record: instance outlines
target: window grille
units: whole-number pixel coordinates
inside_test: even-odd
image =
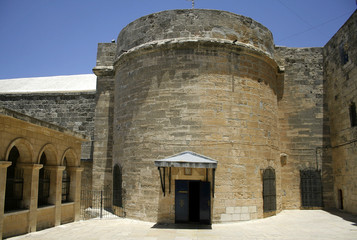
[[[45,170],[45,167],[47,160],[45,153],[42,153],[41,157],[40,162],[43,166],[39,171],[39,177],[38,196],[38,206],[41,206],[48,205],[48,202],[50,190],[50,172],[47,170]]]
[[[6,186],[5,207],[5,211],[9,211],[22,209],[21,208],[21,202],[23,199],[23,187],[24,183],[23,176],[23,169],[15,169],[14,173],[15,171],[14,177],[8,178],[7,177]]]
[[[70,176],[67,170],[67,161],[65,157],[64,160],[63,165],[66,167],[63,172],[62,179],[62,202],[68,202],[70,201],[69,197],[70,193]]]
[[[264,212],[268,212],[277,210],[276,209],[276,194],[275,175],[275,170],[271,168],[269,168],[264,170],[263,175],[263,208]]]
[[[50,193],[50,172],[47,170],[46,170],[40,169],[39,187],[38,190],[38,206],[41,206],[48,205],[48,201]],[[41,173],[41,170],[42,170],[43,173]]]
[[[62,202],[69,202],[70,183],[70,177],[67,171],[65,170],[63,171],[62,184]]]
[[[21,203],[23,199],[23,187],[24,183],[23,174],[23,169],[20,169],[16,167],[17,161],[20,156],[20,154],[17,148],[13,147],[10,152],[9,155],[8,161],[12,161],[12,165],[9,166],[7,170],[6,188],[5,197],[5,205],[4,210],[6,211],[10,211],[17,210],[21,209]]]
[[[321,176],[321,172],[317,170],[301,170],[300,173],[301,183],[300,181],[301,195],[301,201],[302,207],[322,207],[322,189]]]

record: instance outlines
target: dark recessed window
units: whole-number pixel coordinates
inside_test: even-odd
[[[340,52],[341,61],[342,65],[344,65],[348,62],[349,58],[347,51],[347,45],[343,43],[340,46],[339,50]]]
[[[353,127],[357,126],[357,119],[356,106],[354,102],[353,101],[350,105],[349,110],[350,117],[351,127]]]
[[[113,173],[113,205],[119,207],[123,207],[122,194],[122,171],[121,167],[117,164],[114,166]]]

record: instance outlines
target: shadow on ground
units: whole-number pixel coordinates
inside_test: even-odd
[[[211,225],[195,224],[177,224],[171,223],[173,224],[167,223],[156,223],[156,224],[151,227],[151,228],[162,229],[212,229],[212,227]]]
[[[356,215],[342,211],[343,210],[333,209],[327,209],[329,210],[325,210],[329,213],[339,217],[347,221],[352,222],[352,225],[357,227],[357,215]]]

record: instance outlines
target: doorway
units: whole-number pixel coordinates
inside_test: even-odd
[[[210,182],[206,182],[189,180],[175,180],[175,223],[189,223],[210,224],[211,221],[210,216],[211,207],[210,202]]]
[[[343,193],[341,189],[338,189],[338,207],[341,211],[342,210],[344,209],[343,202]]]

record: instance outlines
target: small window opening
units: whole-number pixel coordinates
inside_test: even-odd
[[[353,101],[350,105],[349,110],[350,117],[351,127],[353,127],[357,126],[357,119],[356,106],[354,102]]]
[[[340,46],[339,51],[340,49],[340,53],[341,61],[342,65],[344,65],[349,61],[349,57],[347,51],[347,44],[343,43]]]

